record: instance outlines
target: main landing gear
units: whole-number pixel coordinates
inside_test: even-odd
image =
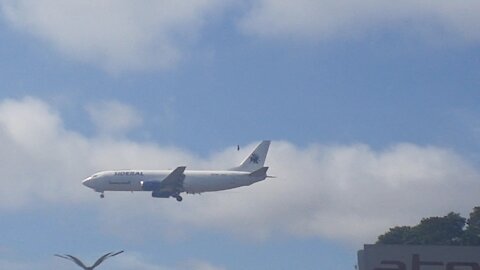
[[[172,196],[179,202],[180,202],[184,199],[179,195],[174,195],[176,196]]]
[[[105,196],[103,192],[100,194],[100,198],[102,198],[102,200]]]

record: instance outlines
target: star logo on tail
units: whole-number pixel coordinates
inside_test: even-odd
[[[254,153],[254,154],[251,155],[249,159],[251,163],[253,163],[258,164],[259,162],[259,156]]]

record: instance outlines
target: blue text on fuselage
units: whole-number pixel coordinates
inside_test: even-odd
[[[119,171],[114,173],[115,176],[143,176],[143,172],[139,171]]]

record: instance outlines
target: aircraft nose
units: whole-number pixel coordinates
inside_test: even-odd
[[[82,181],[82,184],[90,188],[92,188],[92,177],[90,177],[86,178],[86,179]]]

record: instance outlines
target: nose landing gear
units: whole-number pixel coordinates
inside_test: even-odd
[[[105,196],[103,192],[100,194],[100,198],[102,198],[102,200]]]

